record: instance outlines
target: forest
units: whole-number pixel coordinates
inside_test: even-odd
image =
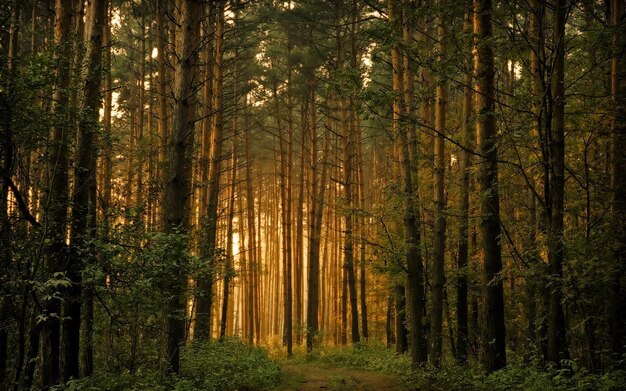
[[[626,1],[613,0],[0,0],[0,390],[626,390]]]

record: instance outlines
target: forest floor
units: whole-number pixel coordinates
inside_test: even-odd
[[[398,379],[392,376],[375,372],[349,368],[335,367],[317,363],[309,363],[297,364],[286,364],[282,366],[283,380],[276,390],[281,391],[309,391],[318,390],[341,391],[347,390],[362,391],[377,391],[382,390],[397,391],[406,390]]]

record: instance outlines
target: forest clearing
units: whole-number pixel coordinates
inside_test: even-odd
[[[0,390],[558,390],[626,390],[626,0],[0,0]]]

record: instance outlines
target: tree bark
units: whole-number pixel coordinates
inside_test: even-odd
[[[99,111],[101,104],[102,56],[104,25],[106,16],[107,4],[106,0],[93,0],[88,11],[90,24],[87,29],[89,35],[87,73],[84,88],[84,105],[79,123],[76,156],[76,166],[74,174],[74,190],[72,206],[71,249],[69,271],[68,275],[72,281],[72,286],[64,303],[62,311],[64,319],[62,340],[63,344],[64,365],[62,376],[65,381],[79,377],[79,370],[81,366],[90,374],[93,369],[92,355],[93,309],[91,287],[82,292],[82,269],[94,260],[92,255],[94,251],[88,247],[95,235],[96,223],[96,156],[94,152],[99,124]],[[82,348],[86,353],[80,357],[85,360],[79,360],[81,325],[81,292],[85,301],[86,317],[83,323],[83,343],[88,346]]]
[[[354,265],[354,205],[353,176],[354,166],[353,162],[354,154],[354,128],[355,122],[352,117],[355,102],[354,97],[350,97],[350,107],[348,107],[348,99],[341,90],[339,99],[340,105],[340,122],[342,129],[343,153],[343,171],[344,203],[343,207],[344,227],[344,246],[343,250],[344,260],[343,268],[349,294],[351,321],[351,339],[353,344],[360,342],[359,328],[358,303]],[[336,1],[336,38],[338,53],[338,62],[339,72],[343,71],[345,58],[340,26],[341,20],[341,1]],[[355,24],[352,20],[352,29],[354,33]],[[346,88],[353,88],[347,84]],[[356,49],[353,44],[352,51]],[[350,110],[350,118],[348,112]]]
[[[611,133],[612,159],[611,169],[612,179],[612,217],[616,231],[614,241],[614,279],[611,286],[611,316],[610,323],[611,351],[615,361],[621,360],[626,348],[626,282],[624,278],[626,271],[626,229],[623,224],[626,219],[626,158],[623,152],[626,148],[626,20],[625,7],[623,1],[617,0],[611,0],[611,20],[613,31],[612,43],[613,55],[611,65],[611,87],[614,110]]]
[[[565,99],[564,78],[565,16],[567,9],[567,0],[557,0],[555,12],[554,36],[556,49],[552,78],[553,123],[550,136],[549,160],[550,172],[550,200],[545,201],[551,203],[548,239],[548,259],[550,274],[548,330],[548,360],[558,365],[562,359],[568,358],[566,339],[566,328],[563,309],[563,273],[564,247],[563,243],[565,183],[565,145],[564,134],[565,122],[564,113]]]
[[[303,325],[303,314],[304,266],[304,208],[305,186],[305,162],[306,154],[305,149],[306,135],[306,131],[308,127],[308,101],[307,97],[303,97],[303,101],[301,115],[302,125],[301,130],[300,169],[297,200],[296,203],[297,212],[296,210],[295,249],[295,282],[294,286],[295,290],[295,322],[298,329],[297,336],[297,344],[301,345],[303,333],[300,330]]]
[[[212,138],[211,143],[210,164],[208,180],[206,223],[206,236],[200,254],[207,259],[211,268],[215,267],[214,260],[216,253],[218,217],[217,213],[220,184],[223,136],[222,89],[223,75],[224,33],[224,14],[225,2],[221,0],[213,4],[216,8],[216,23],[214,37],[214,56],[212,98],[212,108],[214,113],[211,122],[211,132]],[[204,338],[208,340],[211,336],[211,313],[213,298],[213,278],[212,274],[197,283],[200,294],[197,298],[197,305],[196,322],[194,330],[194,339]]]
[[[457,303],[456,307],[457,319],[457,359],[462,363],[467,363],[468,335],[468,272],[469,248],[468,244],[469,228],[469,194],[471,154],[470,152],[473,148],[473,139],[471,130],[472,114],[472,81],[471,64],[465,64],[468,68],[464,75],[462,103],[462,111],[461,134],[463,148],[460,153],[460,161],[461,183],[459,208],[460,212],[458,253],[457,266],[458,270],[457,285]],[[471,13],[466,11],[463,29],[465,33],[470,33],[472,28]]]
[[[409,68],[403,69],[401,55],[398,45],[394,45],[391,50],[392,68],[392,85],[395,96],[393,104],[393,127],[395,140],[395,148],[399,156],[401,177],[400,187],[404,213],[403,218],[405,239],[407,243],[406,257],[407,267],[407,279],[406,288],[408,295],[411,362],[414,368],[421,362],[423,354],[421,349],[422,335],[422,323],[423,277],[420,242],[420,225],[418,209],[417,183],[413,183],[412,166],[409,147],[409,138],[407,134],[407,125],[401,122],[401,117],[406,114],[406,105],[402,99],[404,92],[408,88],[407,81],[411,80],[402,72],[410,72]],[[389,18],[392,24],[396,24],[396,36],[400,37],[400,29],[406,21],[406,14],[404,17],[393,0],[389,0],[388,4],[389,12]],[[397,337],[397,344],[401,344],[401,332]],[[396,294],[400,293],[399,289],[396,289]]]
[[[497,134],[495,117],[494,58],[490,41],[492,37],[492,24],[491,20],[492,8],[491,0],[474,0],[474,32],[476,41],[475,45],[476,97],[477,122],[476,126],[478,151],[481,157],[478,177],[480,196],[480,227],[483,268],[485,336],[487,341],[485,349],[484,362],[485,369],[490,373],[506,366],[504,307],[503,289],[501,276],[502,266],[500,235],[500,215],[498,181],[498,165]]]
[[[169,172],[164,209],[165,233],[170,234],[180,233],[185,234],[189,233],[191,222],[192,167],[195,117],[197,102],[194,89],[195,66],[197,62],[198,54],[196,46],[199,38],[200,20],[202,13],[202,2],[198,0],[179,0],[177,5],[178,11],[176,52],[177,56],[175,71],[173,125],[169,148]],[[179,373],[180,346],[184,340],[185,327],[186,299],[184,292],[187,281],[185,261],[183,255],[174,261],[178,264],[176,274],[167,288],[170,298],[166,305],[166,331],[165,360],[162,367],[163,374]]]
[[[157,115],[158,119],[157,123],[159,144],[158,145],[158,165],[159,173],[158,177],[159,187],[159,200],[158,200],[160,216],[157,226],[164,231],[166,222],[163,218],[165,215],[163,211],[165,207],[166,187],[168,175],[167,168],[168,135],[167,106],[167,89],[168,85],[167,74],[167,55],[166,51],[167,39],[167,28],[166,13],[167,9],[166,0],[157,0],[156,18],[157,36],[157,68],[158,72],[157,91],[158,98],[157,111]]]
[[[70,129],[69,106],[69,92],[72,51],[72,22],[73,12],[71,0],[55,0],[55,27],[54,32],[56,72],[56,85],[53,110],[55,121],[51,134],[49,157],[49,176],[50,180],[49,201],[46,220],[47,230],[50,234],[50,245],[47,250],[46,263],[46,270],[49,275],[60,271],[66,254],[65,236],[67,228],[68,184],[69,180],[68,170],[69,146],[72,138]],[[55,299],[51,299],[45,305],[44,313],[47,317],[41,332],[41,347],[40,382],[42,387],[48,387],[60,381],[60,324],[59,317],[61,304]]]
[[[246,125],[245,145],[246,175],[246,202],[249,245],[249,254],[248,263],[249,267],[247,271],[247,292],[245,304],[247,321],[248,326],[243,335],[247,335],[247,340],[250,345],[254,344],[255,326],[258,322],[255,318],[255,310],[254,305],[258,298],[259,293],[255,281],[255,276],[258,275],[259,264],[259,260],[257,247],[258,245],[256,236],[257,232],[255,218],[255,195],[253,186],[251,149],[250,140],[250,128]]]
[[[18,43],[20,5],[16,2],[11,13],[8,52],[7,56],[6,73],[0,80],[8,87],[8,91],[0,91],[0,127],[2,134],[0,141],[0,285],[3,285],[0,289],[0,351],[0,385],[2,385],[7,377],[7,368],[9,339],[8,324],[11,318],[9,314],[11,310],[10,290],[4,285],[13,279],[11,272],[13,260],[13,245],[12,234],[13,228],[9,214],[9,197],[11,176],[13,175],[15,159],[14,154],[15,145],[13,139],[13,108],[10,98],[15,95],[14,86],[16,54]]]
[[[326,131],[325,136],[322,161],[318,163],[317,154],[317,131],[315,95],[314,82],[309,81],[308,91],[311,101],[309,105],[311,111],[309,133],[310,155],[310,176],[311,202],[309,226],[309,240],[308,247],[309,251],[307,306],[307,353],[311,352],[318,336],[319,328],[319,305],[320,251],[320,244],[326,182],[327,167],[326,160],[329,147],[329,137]],[[317,170],[321,164],[321,175],[318,183]]]
[[[442,340],[443,310],[445,275],[444,273],[445,259],[445,197],[444,188],[445,166],[445,124],[447,93],[447,85],[441,77],[437,82],[436,89],[435,124],[436,136],[435,143],[434,176],[435,180],[434,189],[434,215],[435,225],[434,230],[433,269],[432,303],[430,337],[430,363],[436,367],[440,367],[442,351]],[[444,15],[440,14],[438,18],[437,60],[442,66],[445,47],[444,42],[446,31]]]
[[[224,275],[221,316],[220,319],[220,330],[219,337],[223,341],[226,336],[228,317],[228,311],[230,292],[230,285],[231,275],[234,269],[233,236],[233,221],[235,213],[235,198],[237,178],[237,151],[236,147],[237,137],[237,116],[233,115],[233,125],[235,133],[233,144],[231,163],[231,176],[228,206],[227,239],[226,249],[227,255],[224,271]],[[240,235],[240,242],[243,236]]]
[[[367,295],[366,252],[366,246],[367,242],[366,233],[366,218],[362,216],[359,220],[360,263],[359,261],[360,269],[360,287],[361,327],[363,338],[366,342],[369,338],[368,316]],[[357,184],[359,199],[359,208],[362,213],[365,209],[365,188],[364,179],[362,143],[360,120],[357,113],[353,113],[355,124],[355,132],[356,138],[355,142],[357,165]]]

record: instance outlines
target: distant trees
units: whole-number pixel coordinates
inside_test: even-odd
[[[357,0],[263,2],[178,0],[11,2],[0,5],[0,382],[7,389],[45,388],[73,378],[106,372],[160,370],[164,376],[179,372],[184,345],[237,336],[252,344],[283,344],[288,356],[301,348],[311,355],[324,346],[384,340],[402,354],[409,350],[412,366],[444,366],[450,353],[461,363],[481,359],[487,373],[506,367],[508,353],[558,366],[568,357],[597,373],[620,365],[624,349],[624,175],[624,2],[571,2],[565,0],[518,2],[467,1]]]

